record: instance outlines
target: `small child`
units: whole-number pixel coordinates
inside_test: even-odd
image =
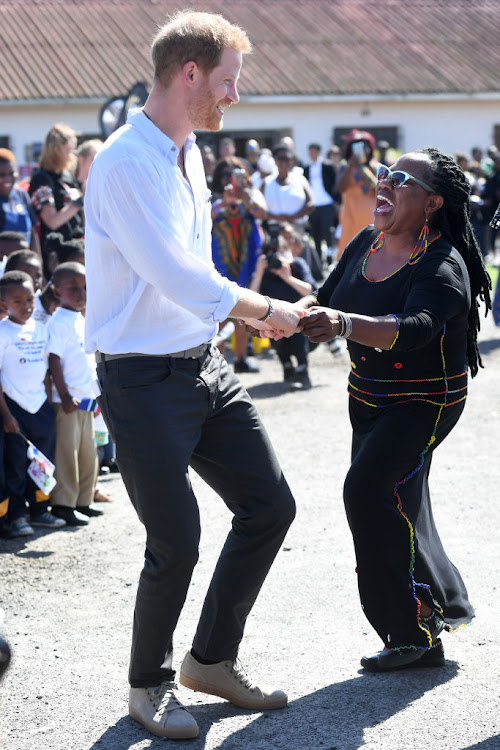
[[[33,315],[34,319],[43,322],[47,322],[47,315],[41,298],[42,268],[42,261],[40,255],[30,250],[19,250],[11,253],[7,261],[5,268],[5,272],[9,272],[15,270],[24,272],[31,276],[35,290],[35,305]]]
[[[65,526],[64,520],[56,517],[48,511],[49,497],[39,490],[27,475],[27,445],[23,437],[27,438],[53,462],[55,453],[55,420],[53,410],[47,398],[47,328],[32,318],[34,306],[34,288],[32,278],[24,271],[9,271],[0,278],[0,306],[9,316],[0,322],[0,408],[5,436],[5,472],[6,492],[9,499],[8,510],[11,536],[26,536],[34,534],[33,525],[53,529]],[[31,525],[26,519],[26,499],[30,505]]]
[[[52,277],[53,290],[59,304],[47,325],[49,332],[49,368],[53,383],[53,400],[56,413],[56,443],[55,478],[57,482],[52,494],[52,512],[71,526],[87,525],[89,517],[102,515],[102,511],[91,506],[94,496],[94,487],[97,470],[97,453],[94,437],[93,413],[78,408],[83,398],[93,398],[91,386],[94,372],[92,360],[83,351],[84,327],[84,318],[82,314],[86,304],[85,267],[79,263],[69,262],[57,266]]]

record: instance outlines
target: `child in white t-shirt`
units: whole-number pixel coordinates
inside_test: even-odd
[[[5,272],[17,270],[26,272],[32,278],[35,290],[35,304],[32,318],[46,324],[50,318],[50,316],[57,305],[53,297],[51,285],[47,285],[43,291],[41,290],[42,274],[42,264],[41,257],[36,253],[29,250],[22,249],[14,252],[8,257],[5,268]]]
[[[8,514],[11,536],[27,536],[33,534],[33,525],[54,529],[64,526],[65,522],[48,512],[49,498],[38,489],[27,475],[27,445],[24,437],[31,441],[49,460],[54,461],[55,451],[55,422],[53,410],[47,398],[47,328],[32,318],[34,306],[34,287],[31,277],[23,271],[9,271],[0,278],[0,306],[9,316],[0,322],[0,412],[2,417],[5,443],[5,477]],[[31,523],[26,519],[26,500],[30,505]]]
[[[53,289],[59,304],[47,325],[49,333],[49,368],[53,383],[53,401],[56,414],[56,443],[55,478],[57,482],[52,494],[52,512],[71,526],[87,525],[89,517],[102,515],[102,511],[96,509],[91,506],[94,496],[94,488],[97,471],[97,452],[94,437],[93,413],[78,408],[83,398],[93,399],[92,386],[94,367],[91,357],[85,354],[83,347],[84,335],[84,318],[82,314],[86,304],[85,267],[79,263],[69,262],[60,265],[55,269],[52,280]]]

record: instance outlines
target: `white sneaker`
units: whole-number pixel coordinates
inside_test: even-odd
[[[219,696],[242,708],[262,710],[284,708],[287,704],[287,696],[282,690],[275,690],[264,685],[259,686],[251,681],[238,660],[229,660],[210,665],[200,664],[188,651],[182,663],[179,680],[182,685],[193,690]]]
[[[194,718],[178,700],[174,693],[174,684],[170,682],[165,682],[158,686],[146,688],[130,688],[129,699],[129,713],[131,717],[140,723],[154,735],[171,739],[188,739],[197,737],[199,732],[198,726]]]

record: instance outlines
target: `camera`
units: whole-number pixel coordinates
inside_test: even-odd
[[[235,168],[233,171],[232,181],[233,189],[236,191],[241,191],[245,186],[245,169]]]
[[[280,226],[279,222],[271,221],[268,224],[267,229],[269,236],[268,250],[266,254],[269,269],[278,269],[282,267],[282,263],[278,255],[279,244],[278,240],[280,232]]]
[[[367,157],[365,145],[364,141],[357,141],[352,143],[352,152],[356,157],[358,163],[363,164],[367,163]]]

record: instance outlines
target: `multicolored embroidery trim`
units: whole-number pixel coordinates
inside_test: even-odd
[[[433,646],[432,637],[429,629],[422,621],[421,614],[421,602],[417,592],[417,587],[431,589],[427,584],[417,583],[414,578],[415,556],[415,535],[413,525],[404,509],[399,489],[404,485],[422,468],[426,454],[435,442],[437,428],[444,408],[466,399],[466,394],[455,400],[449,402],[449,394],[465,391],[468,385],[454,389],[449,389],[449,380],[466,376],[467,372],[452,376],[447,376],[444,352],[444,340],[446,332],[445,324],[440,341],[440,353],[442,365],[442,376],[421,380],[381,380],[361,376],[352,371],[350,375],[367,382],[394,383],[430,383],[443,382],[443,390],[428,392],[397,393],[397,397],[404,396],[418,396],[417,400],[421,400],[439,407],[431,434],[426,444],[419,454],[416,465],[408,474],[394,485],[393,492],[397,507],[409,530],[410,543],[409,577],[413,597],[416,603],[416,616],[418,628],[426,635],[428,643],[426,647],[412,645],[394,646],[394,650],[428,650]],[[349,382],[350,395],[355,398],[370,406],[387,406],[396,403],[404,403],[404,401],[392,401],[386,404],[373,404],[352,393],[351,388],[361,393],[373,396],[383,396],[392,398],[394,394],[376,394],[363,391]],[[428,396],[443,395],[443,402],[436,402]]]
[[[451,406],[465,399],[467,395],[467,372],[447,378],[443,377],[418,380],[410,380],[400,379],[388,380],[365,378],[351,370],[348,386],[348,390],[351,397],[373,408],[382,408],[412,401],[424,401],[437,406]],[[380,392],[373,390],[367,390],[354,382],[355,378],[369,382],[380,384],[394,385],[394,391],[387,390]],[[412,390],[400,390],[397,388],[409,383],[415,383],[417,387]],[[455,378],[461,378],[456,387],[450,388],[449,381]]]
[[[397,330],[394,338],[389,348],[389,352],[394,346],[399,336],[400,322],[398,316],[394,314],[390,314],[395,319],[397,326]]]

